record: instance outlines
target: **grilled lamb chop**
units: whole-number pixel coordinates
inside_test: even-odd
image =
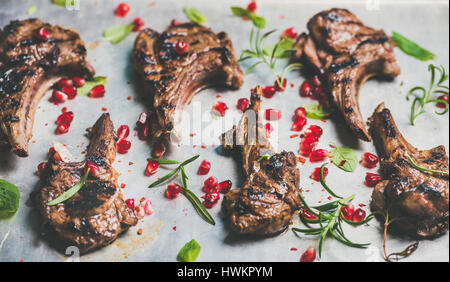
[[[132,209],[124,202],[118,183],[118,174],[112,166],[116,153],[116,137],[113,124],[108,114],[103,114],[91,130],[91,142],[88,149],[86,160],[82,162],[66,163],[51,156],[46,167],[41,176],[41,189],[35,193],[35,202],[44,219],[63,241],[69,246],[74,245],[80,248],[80,252],[84,253],[107,245],[114,241],[119,235],[130,227],[137,224],[137,220]],[[59,204],[52,206],[46,204],[55,199],[80,180],[84,174],[86,162],[95,163],[99,168],[100,172],[98,176],[94,177],[90,175],[85,184],[74,196]]]
[[[390,80],[399,75],[400,71],[395,59],[392,42],[383,30],[376,30],[366,26],[353,14],[346,10],[334,8],[317,14],[309,20],[308,25],[309,35],[305,34],[300,35],[295,46],[296,52],[294,57],[298,60],[304,60],[311,65],[321,75],[336,106],[342,114],[351,130],[362,140],[370,142],[370,136],[365,126],[364,121],[359,109],[358,98],[360,87],[366,80],[374,76]]]
[[[394,229],[406,234],[420,238],[433,237],[444,234],[448,230],[449,218],[449,180],[447,176],[419,171],[412,166],[407,157],[409,155],[418,166],[434,170],[449,172],[448,158],[444,146],[439,146],[430,150],[421,151],[409,144],[400,133],[391,115],[390,111],[381,103],[370,119],[370,130],[382,158],[381,167],[384,181],[378,183],[373,192],[372,197],[371,209],[375,212],[388,213],[390,219],[397,219],[391,224]]]
[[[230,131],[222,135],[222,145],[225,150],[233,150],[239,152],[242,157],[242,163],[246,180],[243,188],[233,189],[225,195],[223,204],[230,222],[231,229],[237,233],[246,234],[273,235],[281,232],[286,229],[291,222],[293,212],[302,206],[299,195],[300,191],[299,185],[300,173],[298,169],[296,156],[291,152],[285,152],[274,154],[265,132],[258,119],[258,113],[260,109],[261,95],[261,89],[258,85],[252,92],[250,108],[246,111],[240,123]],[[271,154],[271,158],[259,160],[264,154]]]
[[[243,85],[243,74],[238,64],[236,55],[231,41],[225,32],[215,33],[210,29],[193,23],[186,23],[181,25],[171,26],[165,31],[160,33],[150,29],[145,29],[140,32],[136,40],[132,60],[135,70],[144,84],[144,88],[150,99],[152,115],[150,121],[150,132],[153,138],[168,138],[172,132],[174,137],[179,137],[173,130],[175,125],[179,122],[183,107],[190,102],[194,95],[201,90],[208,87],[225,86],[235,90]],[[184,41],[190,45],[184,54],[178,54],[175,50],[176,43]]]
[[[39,102],[49,88],[64,75],[91,78],[94,74],[94,70],[86,61],[86,50],[83,42],[75,31],[44,23],[37,19],[28,19],[20,21],[13,21],[0,32],[0,129],[7,137],[13,152],[22,158],[28,156],[28,143],[31,138],[35,112]],[[49,40],[38,39],[37,33],[43,27],[49,34]]]

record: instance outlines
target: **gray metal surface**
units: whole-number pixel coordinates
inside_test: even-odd
[[[183,6],[199,8],[208,18],[207,25],[215,30],[228,32],[238,52],[248,47],[251,24],[234,17],[228,7],[234,4],[244,6],[248,1],[146,1],[128,0],[132,9],[125,19],[115,17],[112,12],[120,0],[81,1],[81,10],[69,11],[50,4],[50,0],[27,1],[21,0],[0,0],[0,26],[6,25],[10,20],[27,18],[26,10],[34,3],[39,7],[33,16],[48,22],[76,29],[88,46],[88,57],[98,74],[109,77],[106,97],[98,100],[81,97],[59,106],[50,103],[47,96],[41,102],[37,112],[29,158],[22,159],[0,150],[0,177],[18,185],[21,192],[20,210],[12,219],[0,220],[0,261],[63,261],[68,258],[56,251],[43,239],[39,216],[25,203],[39,180],[35,173],[37,165],[46,159],[46,153],[54,140],[68,145],[73,155],[80,159],[88,141],[84,136],[85,129],[93,124],[106,107],[117,127],[123,123],[133,127],[140,112],[145,111],[145,107],[132,83],[129,59],[136,33],[130,34],[121,44],[94,43],[107,27],[121,23],[128,23],[138,16],[142,17],[147,27],[162,31],[173,17],[184,22]],[[181,196],[175,200],[167,200],[164,196],[165,186],[151,190],[146,187],[166,170],[149,179],[142,174],[151,148],[131,133],[132,148],[128,154],[118,156],[115,166],[121,174],[120,183],[128,184],[123,191],[126,198],[132,197],[139,199],[144,196],[152,200],[156,212],[142,221],[110,246],[81,257],[80,261],[175,261],[178,250],[194,237],[202,247],[198,261],[298,261],[303,250],[319,243],[316,238],[296,237],[290,230],[273,238],[241,238],[230,234],[224,225],[219,204],[210,211],[218,224],[212,226],[204,222],[185,198]],[[267,29],[278,28],[277,37],[285,28],[293,26],[299,31],[306,31],[306,22],[316,12],[336,6],[348,8],[370,26],[385,29],[388,33],[395,30],[432,50],[437,56],[435,63],[449,67],[449,18],[448,1],[285,1],[265,0],[259,2],[258,13],[267,19]],[[360,103],[363,116],[367,118],[382,100],[391,109],[401,131],[412,144],[423,149],[442,144],[449,148],[449,116],[436,116],[432,104],[424,115],[419,118],[416,126],[411,126],[408,122],[410,103],[405,100],[406,92],[415,85],[428,85],[427,63],[418,61],[396,50],[396,55],[403,73],[393,82],[368,81],[361,90]],[[373,221],[367,226],[345,229],[349,237],[357,242],[370,242],[371,246],[365,250],[350,248],[330,239],[326,241],[322,261],[382,261],[382,228],[378,222]],[[212,120],[208,112],[219,93],[230,108],[225,121],[240,116],[235,107],[238,97],[249,97],[249,90],[258,84],[265,85],[273,83],[273,76],[262,67],[246,76],[244,85],[240,91],[209,89],[196,96],[186,111],[192,114],[193,108],[200,105],[205,120],[203,126],[212,124],[219,129],[222,121]],[[239,168],[231,158],[219,155],[211,144],[224,128],[208,137],[203,136],[202,144],[207,145],[206,149],[191,145],[174,146],[165,158],[181,160],[198,153],[212,163],[211,174],[222,180],[231,179],[236,187],[244,181],[239,176]],[[296,73],[291,73],[287,79],[296,85],[270,100],[264,100],[262,107],[280,109],[284,116],[279,123],[279,148],[297,152],[300,140],[290,138],[290,117],[296,107],[314,102],[298,96],[298,87],[304,79]],[[366,169],[360,166],[352,175],[329,165],[330,172],[327,181],[341,195],[356,194],[355,204],[369,204],[372,190],[363,185]],[[352,146],[360,157],[365,151],[374,152],[373,144],[357,141],[341,123],[332,120],[325,122],[309,121],[309,124],[319,124],[325,131],[318,148],[327,148],[330,142]],[[421,241],[418,251],[406,260],[411,261],[449,261],[449,238],[448,234],[434,240]],[[308,202],[327,201],[327,194],[321,191],[321,186],[308,178],[316,165],[307,163],[300,166],[302,188],[311,190],[305,196]],[[76,114],[68,135],[56,136],[54,122],[64,105]],[[199,160],[187,169],[191,176],[190,187],[197,195],[201,195],[202,184],[206,177],[196,176]],[[388,248],[392,251],[399,251],[412,242],[406,238],[388,237]],[[136,235],[139,228],[143,228],[143,236]],[[299,219],[295,217],[294,226],[300,226]]]

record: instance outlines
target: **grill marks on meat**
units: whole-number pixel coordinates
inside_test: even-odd
[[[151,124],[151,134],[153,138],[167,138],[173,131],[174,127],[180,120],[182,111],[185,105],[189,103],[195,94],[206,87],[224,86],[233,89],[239,89],[243,83],[243,76],[231,41],[226,33],[222,32],[216,34],[210,29],[191,22],[177,26],[172,26],[162,33],[149,29],[145,29],[140,32],[136,40],[132,60],[135,69],[139,76],[144,82],[145,91],[150,95],[152,113]],[[190,45],[187,51],[179,56],[175,51],[175,44],[179,41],[184,41]]]
[[[246,180],[243,188],[233,189],[225,195],[223,203],[232,230],[238,233],[245,234],[271,235],[279,233],[286,229],[291,222],[293,212],[302,206],[299,196],[300,190],[299,185],[300,173],[298,169],[296,156],[291,152],[273,153],[270,143],[262,126],[259,122],[257,113],[260,111],[261,89],[258,85],[252,92],[251,99],[251,106],[245,113],[239,124],[230,131],[221,136],[224,150],[233,150],[239,152],[242,158],[242,163]],[[272,154],[271,158],[257,162],[263,154]]]
[[[28,156],[28,143],[31,138],[35,112],[39,102],[49,88],[63,75],[76,76],[91,78],[94,74],[94,70],[86,61],[86,50],[83,42],[75,31],[44,23],[37,19],[28,19],[20,21],[13,21],[2,30],[0,30],[0,129],[7,137],[13,152],[22,158]],[[39,40],[35,36],[37,30],[43,26],[50,34],[50,39],[46,41]]]
[[[55,206],[48,206],[47,203],[55,199],[79,181],[83,175],[86,162],[66,163],[50,158],[41,180],[41,189],[36,193],[35,198],[38,209],[45,220],[56,232],[59,237],[68,245],[77,245],[82,253],[108,245],[116,239],[120,233],[124,232],[130,227],[137,224],[137,220],[132,209],[127,206],[123,199],[118,183],[118,173],[113,169],[112,164],[116,155],[116,137],[113,124],[108,114],[103,114],[91,130],[91,142],[89,146],[86,160],[97,164],[101,170],[97,178],[90,176],[81,190],[71,198]]]
[[[358,98],[360,87],[367,79],[376,76],[380,78],[391,80],[400,74],[400,69],[396,62],[393,49],[393,45],[390,39],[383,30],[376,30],[366,26],[352,13],[344,9],[334,9],[321,12],[310,19],[307,26],[310,33],[300,35],[295,45],[296,51],[295,56],[296,60],[305,60],[319,72],[325,81],[335,104],[342,114],[351,130],[355,133],[358,138],[365,141],[370,141],[370,136],[365,126],[364,121],[359,109]]]
[[[449,218],[449,178],[444,176],[422,172],[412,167],[406,155],[410,156],[418,166],[434,170],[449,171],[448,158],[443,145],[432,149],[421,151],[411,145],[406,141],[398,130],[389,110],[380,104],[370,119],[370,131],[380,152],[382,173],[385,180],[379,183],[373,191],[371,207],[372,211],[376,211],[384,213],[388,212],[391,219],[397,219],[391,224],[395,229],[412,236],[426,238],[444,234],[448,230]]]

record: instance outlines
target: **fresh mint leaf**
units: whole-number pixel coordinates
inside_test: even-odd
[[[323,110],[323,108],[316,104],[309,104],[304,107],[307,113],[307,117],[313,119],[318,120],[322,120],[328,118],[330,115],[330,113]]]
[[[80,96],[88,96],[91,90],[92,89],[97,86],[100,85],[106,86],[106,77],[102,76],[96,76],[98,77],[94,77],[92,81],[86,81],[85,85],[77,89],[77,95]]]
[[[177,256],[177,260],[180,262],[194,262],[197,258],[200,252],[200,245],[193,239],[187,243],[182,247]]]
[[[405,53],[408,55],[420,60],[425,61],[433,59],[435,56],[434,54],[408,39],[402,35],[394,31],[391,38],[394,43]]]
[[[241,7],[240,7],[235,6],[231,7],[231,10],[234,15],[238,17],[242,17],[246,16],[248,17],[251,12]]]
[[[358,162],[357,156],[354,150],[350,148],[343,146],[335,146],[333,150],[330,153],[330,158],[331,162],[339,168],[345,171],[350,172],[354,172],[356,169]]]
[[[257,27],[259,29],[264,29],[266,25],[266,20],[262,17],[260,17],[256,15],[253,13],[251,13],[250,16],[250,18],[255,27]]]
[[[3,216],[7,216],[16,213],[19,207],[20,194],[19,190],[16,186],[12,184],[7,181],[0,179],[0,215]]]
[[[268,56],[272,56],[277,59],[290,58],[290,52],[295,50],[294,47],[295,41],[287,37],[283,37],[280,41],[273,45],[265,48],[264,51]]]
[[[134,24],[124,24],[126,25],[121,25],[113,26],[107,29],[103,32],[103,40],[111,42],[112,44],[116,44],[122,41],[133,29],[134,28]]]
[[[266,24],[266,20],[263,18],[258,16],[252,12],[248,10],[241,7],[233,6],[231,8],[232,13],[236,16],[241,18],[245,17],[251,20],[254,26],[258,28],[258,29],[262,29],[265,28]]]
[[[189,20],[196,23],[200,25],[203,25],[206,21],[207,20],[205,16],[198,10],[193,8],[185,7],[183,11]]]

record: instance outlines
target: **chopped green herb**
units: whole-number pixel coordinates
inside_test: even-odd
[[[27,10],[27,14],[30,15],[34,14],[35,13],[37,9],[37,5],[36,4],[32,6]]]
[[[243,18],[245,17],[251,20],[254,26],[258,28],[258,29],[262,29],[265,28],[266,24],[266,20],[263,18],[258,16],[254,13],[248,10],[241,7],[232,6],[231,9],[232,13],[236,16]]]
[[[75,0],[53,0],[52,4],[53,3],[55,5],[63,7],[71,7],[75,6]]]
[[[350,148],[342,146],[336,146],[331,150],[330,154],[330,158],[331,162],[339,168],[345,171],[350,172],[354,172],[357,166],[358,162],[358,160],[356,154],[354,150]]]
[[[72,187],[66,191],[61,195],[55,199],[47,203],[48,206],[53,206],[63,202],[67,200],[73,196],[84,186],[87,179],[89,175],[90,169],[91,168],[88,168],[81,180],[78,182]]]
[[[429,51],[425,49],[398,33],[394,31],[392,36],[391,38],[400,49],[405,53],[417,59],[424,61],[434,59],[435,55]]]
[[[205,16],[198,10],[193,8],[185,7],[184,10],[183,10],[188,19],[192,22],[194,22],[200,25],[203,25],[206,21],[207,20]]]
[[[261,162],[263,160],[269,160],[271,156],[268,154],[264,154],[266,155],[262,155],[257,161],[257,162]]]
[[[177,260],[180,262],[194,262],[197,258],[200,252],[200,245],[193,239],[187,243],[182,247],[177,256]]]
[[[96,76],[98,77],[94,77],[93,80],[89,81],[86,81],[85,85],[77,89],[77,95],[80,96],[88,96],[93,88],[99,85],[107,86],[106,85],[106,77],[102,76]]]
[[[125,39],[128,34],[133,30],[134,26],[134,24],[124,24],[126,25],[121,25],[113,26],[107,29],[103,32],[103,40],[111,42],[112,44],[116,44],[120,42],[124,39]]]
[[[317,104],[309,104],[304,107],[306,111],[307,115],[308,118],[318,120],[322,120],[328,118],[331,114],[330,112],[326,112],[323,108],[323,107]]]
[[[19,208],[20,194],[19,190],[16,186],[9,182],[2,179],[0,179],[0,215],[1,217],[5,216],[9,216],[17,212],[18,208]]]

